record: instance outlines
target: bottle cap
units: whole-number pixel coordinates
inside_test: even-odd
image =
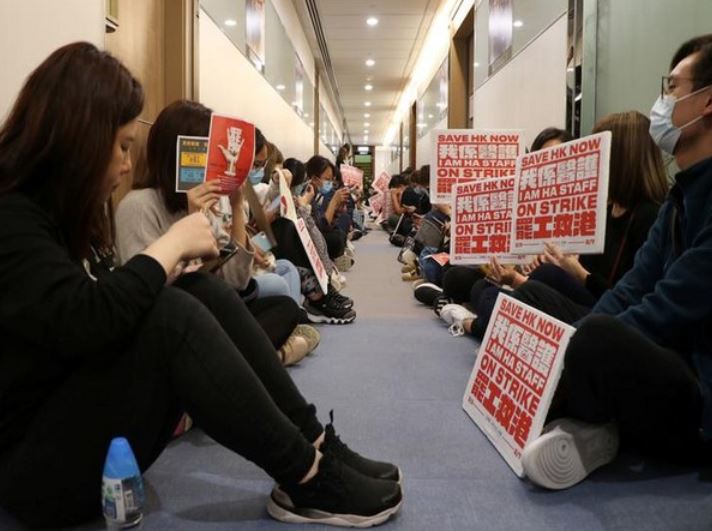
[[[121,479],[141,475],[135,458],[127,439],[123,437],[119,437],[112,440],[106,458],[103,475],[108,478],[115,479]]]

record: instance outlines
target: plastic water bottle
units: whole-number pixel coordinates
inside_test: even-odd
[[[135,458],[128,441],[122,437],[112,439],[104,466],[102,488],[102,500],[103,512],[107,525],[107,530],[111,531],[136,527],[140,525],[143,517],[144,495],[143,481]]]

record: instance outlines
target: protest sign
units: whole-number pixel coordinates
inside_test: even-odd
[[[500,293],[498,297],[463,398],[463,408],[493,444],[518,477],[524,476],[521,458],[525,446],[540,435],[563,368],[564,354],[574,328],[512,298]]]
[[[299,217],[295,223],[299,237],[306,252],[314,273],[324,294],[326,294],[328,290],[328,275],[322,262],[319,256],[318,251],[312,239],[304,220]]]
[[[386,193],[388,189],[388,185],[392,177],[386,172],[384,171],[373,181],[372,185],[374,189],[378,190],[383,193]]]
[[[493,179],[480,180],[469,183],[455,185],[453,192],[452,209],[453,215],[452,222],[451,263],[456,264],[484,264],[489,262],[492,257],[496,257],[501,263],[510,264],[523,262],[526,258],[509,254],[512,212],[515,180],[514,176],[506,176]]]
[[[344,184],[348,187],[352,187],[360,189],[363,189],[363,171],[356,167],[344,164],[340,165],[340,170]]]
[[[294,223],[297,221],[297,215],[293,197],[289,186],[281,170],[279,174],[280,198],[280,214],[282,218],[288,219]]]
[[[460,129],[435,130],[433,137],[433,148],[432,159],[434,167],[431,171],[431,181],[430,185],[431,199],[432,203],[450,203],[451,193],[454,185],[484,179],[513,175],[515,170],[517,157],[524,152],[522,131],[516,130],[482,130]]]
[[[184,193],[204,182],[207,157],[208,137],[184,136],[180,135],[177,137],[176,152],[176,192]]]
[[[379,214],[381,213],[384,207],[385,201],[385,197],[383,193],[379,192],[369,198],[369,203],[374,213]]]
[[[218,180],[221,185],[221,193],[229,194],[241,185],[246,179],[249,172],[252,168],[255,154],[255,125],[235,118],[213,114],[211,117],[208,148],[208,159],[206,175],[206,181]]]
[[[565,253],[600,253],[604,251],[611,137],[610,131],[606,131],[519,157],[517,164],[515,186],[515,205],[512,224],[511,252],[519,254],[534,254],[542,252],[546,242],[556,243]]]

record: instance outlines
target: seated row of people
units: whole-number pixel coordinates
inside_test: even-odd
[[[350,322],[355,318],[352,300],[338,293],[332,282],[344,282],[332,265],[329,290],[316,289],[312,271],[295,244],[277,230],[278,218],[272,222],[278,245],[273,253],[293,266],[273,269],[250,241],[251,215],[245,205],[246,187],[222,199],[214,185],[206,184],[183,196],[175,193],[176,138],[178,134],[207,136],[211,111],[196,102],[177,102],[163,110],[150,131],[147,149],[148,173],[111,216],[111,196],[132,171],[131,152],[144,102],[143,87],[117,59],[87,43],[74,43],[56,50],[29,76],[0,132],[0,326],[3,338],[0,367],[0,507],[31,527],[71,526],[100,515],[99,496],[104,459],[111,440],[118,435],[128,438],[142,473],[160,456],[184,411],[215,441],[263,468],[277,482],[267,502],[268,514],[282,521],[365,526],[380,524],[398,511],[402,503],[401,472],[394,464],[370,460],[350,450],[336,433],[332,422],[323,427],[313,406],[301,394],[283,365],[293,361],[291,337],[317,343],[315,332],[297,333],[301,321]],[[322,235],[321,251],[327,250],[326,233],[342,199],[332,199],[321,214],[318,202],[331,178],[332,166],[311,159],[308,183],[300,194],[297,169],[291,179],[304,221],[314,220],[313,240]],[[268,158],[265,138],[258,133],[252,180],[243,186],[253,186]],[[215,275],[207,270],[225,246],[236,251]],[[37,489],[48,477],[62,478],[62,489]],[[276,278],[261,284],[259,278],[274,270]],[[274,288],[281,278],[286,286],[279,296]]]
[[[601,255],[566,255],[552,243],[523,267],[515,268],[492,261],[485,267],[442,266],[435,272],[418,261],[415,239],[401,256],[405,268],[426,277],[416,282],[415,297],[433,307],[455,335],[482,337],[500,290],[577,328],[566,350],[563,373],[552,403],[544,432],[524,449],[522,461],[527,477],[536,484],[551,489],[570,488],[596,469],[614,459],[620,446],[675,463],[700,464],[709,462],[712,434],[712,366],[709,334],[712,255],[712,54],[712,35],[704,35],[684,43],[673,58],[662,91],[650,114],[650,119],[637,112],[616,113],[598,121],[593,132],[612,131],[612,142],[605,250]],[[532,151],[571,139],[566,132],[548,128],[535,140]],[[661,150],[673,156],[680,169],[670,189]]]

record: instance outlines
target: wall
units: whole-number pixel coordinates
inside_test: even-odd
[[[23,0],[19,1],[3,0],[0,4],[0,20],[2,24],[0,31],[0,65],[2,65],[2,83],[0,83],[0,122],[4,119],[29,73],[36,67],[55,49],[67,43],[78,41],[87,41],[104,48],[104,18],[105,0]]]
[[[427,164],[432,164],[432,152],[434,140],[434,133],[436,129],[447,129],[448,125],[448,120],[446,116],[421,138],[418,139],[416,153],[416,167],[418,168]]]
[[[491,128],[506,129],[524,129],[526,146],[530,143],[542,129],[550,126],[563,127],[565,123],[566,109],[566,60],[567,38],[567,18],[564,14],[560,18],[507,64],[474,92],[474,128],[479,129]]]
[[[164,0],[153,0],[149,2],[142,0],[119,0],[119,28],[114,32],[106,35],[106,49],[123,62],[130,71],[142,84],[145,96],[144,105],[140,118],[147,123],[138,123],[136,140],[132,148],[133,171],[114,193],[113,200],[117,204],[132,187],[135,180],[145,177],[145,148],[150,126],[155,120],[160,112],[168,103],[165,98],[166,88],[165,74],[166,70],[164,43],[166,33],[164,21]]]
[[[263,132],[268,139],[277,145],[286,157],[295,157],[306,160],[313,154],[313,130],[295,114],[291,107],[267,82],[264,78],[234,46],[209,17],[201,9],[199,28],[199,95],[201,102],[218,112],[236,116],[255,123]]]
[[[610,113],[636,109],[647,116],[660,91],[660,77],[668,73],[670,60],[680,44],[692,37],[710,32],[712,17],[712,2],[708,0],[687,0],[674,2],[669,0],[631,0],[621,1],[607,0],[587,0],[588,8],[593,1],[597,10],[597,36],[586,34],[585,39],[589,45],[595,40],[596,58],[595,84],[596,88],[594,117],[598,119]],[[584,106],[593,104],[595,100],[584,93]],[[584,123],[585,131],[590,130],[592,123]],[[592,58],[584,56],[584,64]]]

